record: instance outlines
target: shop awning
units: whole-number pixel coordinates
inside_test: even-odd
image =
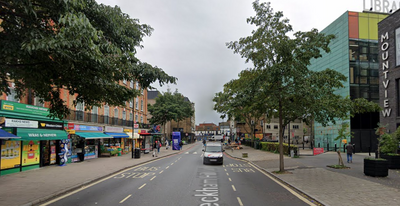
[[[112,136],[115,138],[128,138],[129,136],[125,133],[110,133],[106,132],[105,134]]]
[[[24,141],[27,140],[55,140],[68,139],[68,135],[64,130],[60,130],[40,129],[33,129],[21,128],[17,128],[17,136],[19,136],[22,138],[18,140]]]
[[[92,139],[109,138],[114,138],[111,136],[103,133],[97,132],[76,132],[75,134],[81,137],[88,139]]]
[[[0,130],[0,139],[19,139],[21,138],[17,136],[1,129]]]

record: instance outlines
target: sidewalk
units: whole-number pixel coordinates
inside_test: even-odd
[[[228,150],[224,151],[230,156],[246,160],[263,169],[273,176],[283,181],[321,203],[325,205],[350,205],[354,206],[369,205],[400,205],[400,170],[389,170],[389,177],[380,178],[365,176],[363,172],[363,158],[369,154],[362,153],[353,155],[353,163],[347,164],[351,169],[336,169],[328,168],[327,165],[331,165],[338,164],[338,156],[336,152],[329,152],[315,156],[301,156],[297,158],[284,157],[284,168],[292,174],[275,174],[274,171],[279,171],[279,154],[257,150],[247,146],[243,146],[243,149],[234,151]],[[248,158],[242,158],[243,152],[248,153]],[[311,151],[305,151],[301,150],[300,154],[309,153]],[[344,159],[346,159],[346,154],[341,154]]]
[[[174,150],[170,147],[167,151],[164,146],[160,150],[158,157],[152,157],[152,153],[145,154],[141,153],[141,157],[137,159],[133,158],[132,157],[131,153],[116,157],[109,157],[86,160],[82,162],[72,163],[62,167],[56,165],[44,167],[37,169],[8,175],[0,176],[0,205],[14,206],[21,205],[33,205],[47,199],[81,187],[85,185],[109,175],[133,166],[147,162],[155,159],[180,153],[191,148],[194,145],[183,145],[183,151]],[[71,176],[72,173],[79,174]]]

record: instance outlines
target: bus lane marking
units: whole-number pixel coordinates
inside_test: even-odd
[[[128,196],[124,198],[124,199],[119,202],[120,204],[127,200],[127,199],[131,197],[131,195],[128,195]]]
[[[233,191],[236,191],[236,189],[234,185],[232,185]]]
[[[241,197],[237,197],[238,202],[240,206],[243,206],[243,204],[240,198]]]
[[[137,189],[142,189],[146,184],[147,183],[144,184],[140,187]]]
[[[231,178],[228,178],[230,182],[231,180],[232,182]]]
[[[151,181],[155,178],[157,177],[155,176],[151,178],[150,181]]]

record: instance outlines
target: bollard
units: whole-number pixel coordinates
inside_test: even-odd
[[[337,144],[335,143],[334,151],[336,152],[337,150]]]
[[[302,143],[303,145],[303,151],[305,149],[304,142]]]
[[[329,151],[329,143],[327,143],[327,151]]]
[[[320,148],[320,143],[318,143],[318,148]]]
[[[344,144],[343,147],[343,152],[346,152],[346,144]]]

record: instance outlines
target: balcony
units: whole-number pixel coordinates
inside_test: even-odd
[[[102,115],[94,114],[82,111],[70,111],[70,113],[65,119],[65,120],[69,120],[82,122],[82,124],[87,123],[93,123],[107,125],[120,126],[129,127],[133,127],[133,121],[120,119],[115,117],[111,117]],[[153,125],[141,123],[137,123],[141,129],[151,129]]]

